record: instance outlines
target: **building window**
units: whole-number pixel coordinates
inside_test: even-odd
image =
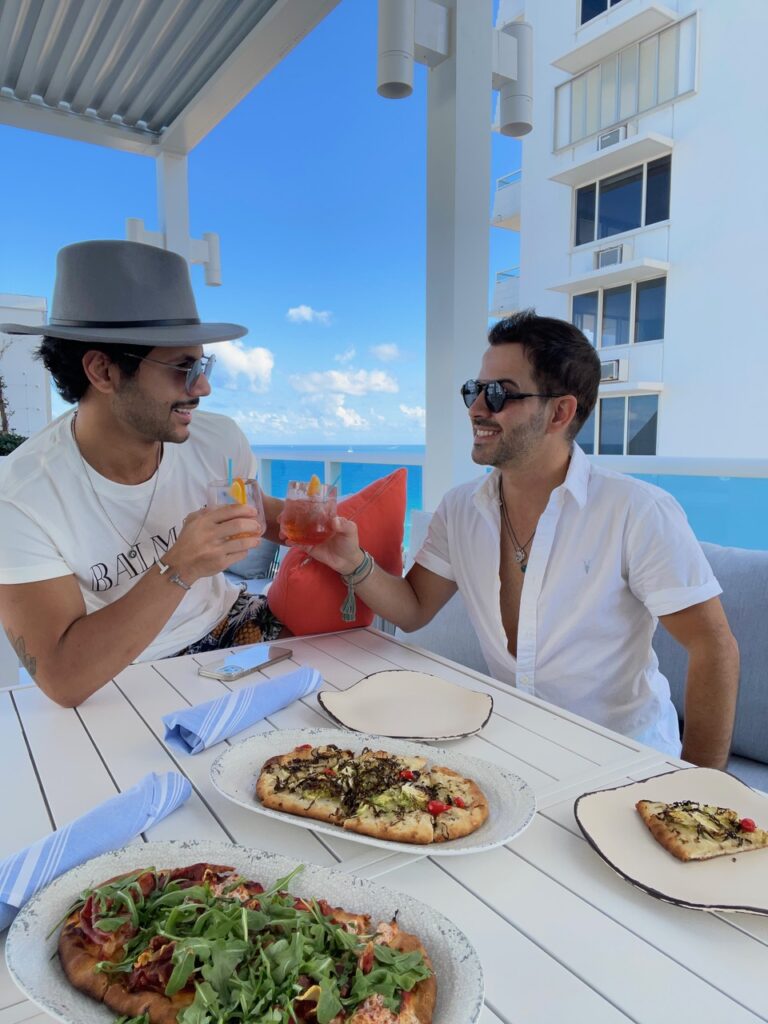
[[[575,440],[586,454],[615,455],[655,455],[657,444],[658,395],[631,395],[600,399],[596,408],[582,426]]]
[[[571,320],[596,348],[605,348],[642,342],[664,340],[666,277],[652,279],[575,295],[572,299]]]
[[[574,241],[576,246],[586,244],[647,225],[669,219],[671,158],[667,156],[643,165],[638,166],[576,189]]]
[[[620,0],[581,0],[581,24],[584,24],[622,1]]]
[[[560,149],[627,119],[671,101],[695,88],[696,42],[696,15],[691,15],[676,24],[607,57],[597,65],[580,74],[556,89],[555,149]],[[609,0],[582,0],[582,24],[609,9]]]

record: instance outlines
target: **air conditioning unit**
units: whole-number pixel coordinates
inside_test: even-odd
[[[595,269],[601,269],[620,264],[623,256],[623,245],[618,245],[595,251]]]
[[[618,382],[627,380],[627,359],[616,359],[602,362],[601,363],[601,372],[600,383]]]
[[[603,150],[626,139],[627,135],[627,129],[626,125],[622,125],[613,129],[598,136],[597,145],[597,150]]]

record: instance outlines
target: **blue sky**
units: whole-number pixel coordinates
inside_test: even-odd
[[[414,94],[407,100],[387,101],[376,94],[376,3],[345,0],[189,155],[191,233],[195,237],[212,230],[221,235],[223,286],[205,287],[202,267],[191,268],[202,319],[240,322],[250,329],[243,341],[215,346],[218,362],[206,408],[234,415],[253,443],[282,444],[351,443],[360,444],[423,443],[424,420],[426,68],[416,67]],[[0,125],[3,171],[0,291],[51,297],[56,250],[67,243],[88,238],[125,237],[125,217],[140,217],[151,231],[158,228],[154,160]],[[489,228],[490,272],[518,263],[516,233]],[[492,141],[492,179],[520,165],[520,143],[494,134]],[[56,399],[54,412],[66,407]]]

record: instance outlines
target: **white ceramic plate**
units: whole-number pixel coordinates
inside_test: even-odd
[[[387,849],[397,853],[412,852],[433,857],[481,852],[504,844],[519,834],[530,824],[536,809],[534,791],[520,777],[489,762],[455,752],[404,741],[330,729],[302,729],[271,732],[254,736],[225,750],[211,765],[210,774],[214,785],[224,796],[243,807],[296,826]],[[481,788],[489,804],[489,817],[482,827],[468,836],[446,842],[426,845],[395,842],[357,834],[338,826],[264,807],[255,796],[256,783],[262,766],[269,757],[285,753],[304,743],[316,745],[333,744],[360,753],[365,747],[382,748],[394,754],[425,756],[432,765],[446,766],[475,781]]]
[[[477,733],[487,724],[493,709],[493,698],[488,694],[471,690],[430,674],[407,670],[386,670],[369,675],[344,691],[323,690],[317,694],[317,700],[333,719],[349,729],[376,735],[414,740],[441,741],[456,739]]]
[[[725,772],[703,768],[689,768],[658,776],[622,787],[583,795],[576,801],[574,810],[577,822],[588,841],[616,872],[634,885],[653,896],[681,906],[709,911],[746,912],[768,915],[768,849],[723,856],[700,862],[683,862],[671,855],[655,840],[635,808],[636,801],[643,799],[666,802],[689,800],[731,808],[741,816],[753,818],[760,827],[768,827],[768,798]]]
[[[298,862],[277,855],[221,842],[185,841],[135,845],[102,855],[62,875],[28,902],[14,921],[7,938],[6,957],[11,976],[25,995],[49,1014],[67,1024],[113,1024],[117,1014],[73,988],[66,979],[55,953],[58,935],[47,936],[82,890],[120,873],[144,866],[171,867],[205,861],[233,866],[247,876],[268,885],[291,872]],[[389,920],[397,912],[399,926],[420,936],[433,961],[438,990],[434,1019],[441,1024],[470,1024],[478,1019],[483,1007],[483,974],[478,955],[466,936],[441,914],[412,897],[339,871],[309,864],[289,885],[296,895],[320,897],[354,912],[368,913],[377,920]]]

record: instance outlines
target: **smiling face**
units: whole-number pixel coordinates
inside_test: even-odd
[[[202,345],[192,345],[172,348],[154,348],[142,363],[135,377],[121,380],[120,387],[113,393],[113,413],[122,424],[145,439],[173,443],[182,443],[188,439],[193,411],[200,399],[210,393],[211,385],[202,373],[193,386],[191,394],[186,391],[186,372],[203,353]]]
[[[533,397],[518,401],[507,402],[498,413],[492,412],[486,404],[483,391],[468,410],[473,432],[472,460],[478,464],[496,467],[524,465],[532,459],[545,441],[550,423],[549,402]],[[538,393],[541,389],[533,379],[532,368],[522,345],[513,343],[490,346],[484,354],[478,381],[503,380],[505,389],[510,393]]]

